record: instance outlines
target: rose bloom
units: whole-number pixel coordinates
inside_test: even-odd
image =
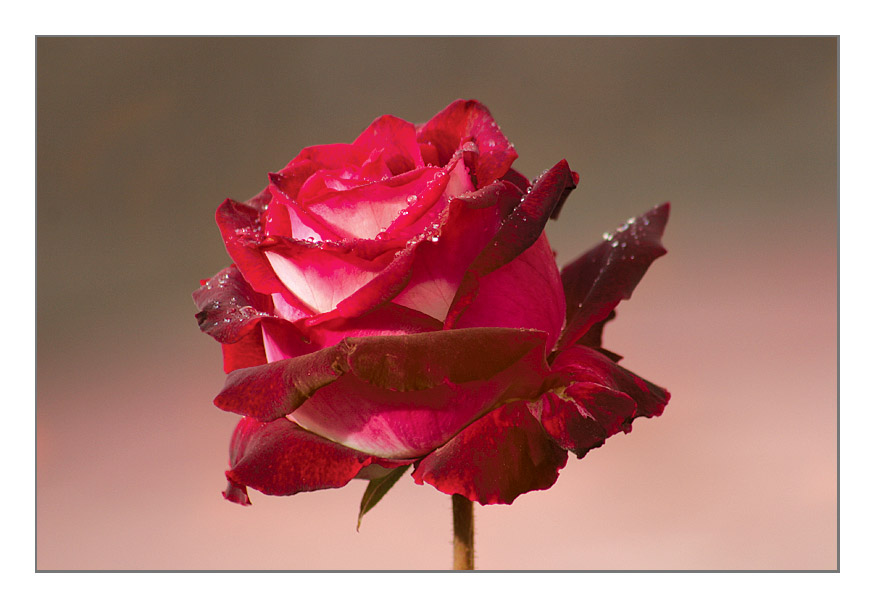
[[[631,221],[559,272],[543,229],[579,181],[563,159],[532,182],[511,167],[518,155],[480,102],[458,100],[419,126],[389,115],[378,118],[352,143],[307,147],[282,170],[269,176],[269,186],[249,201],[225,200],[215,214],[232,263],[194,292],[200,328],[222,344],[227,382],[214,402],[219,408],[243,416],[232,435],[225,498],[249,505],[248,487],[275,496],[343,486],[354,478],[376,479],[412,463],[414,481],[484,504],[510,503],[520,494],[553,486],[570,450],[579,458],[617,432],[630,430],[633,418],[661,415],[670,394],[618,365],[619,356],[601,348],[601,330],[620,300],[628,297],[652,261],[666,252],[659,242],[670,209],[666,203]]]

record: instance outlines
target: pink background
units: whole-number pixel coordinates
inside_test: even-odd
[[[634,431],[567,465],[553,489],[523,495],[512,505],[475,508],[478,569],[835,569],[837,562],[836,456],[837,44],[834,38],[625,38],[87,39],[40,38],[37,42],[37,568],[44,569],[442,569],[450,566],[450,498],[405,476],[354,532],[363,480],[342,489],[275,498],[252,492],[253,507],[243,508],[222,500],[228,441],[237,418],[210,405],[222,382],[220,346],[198,331],[189,292],[228,262],[212,215],[224,197],[248,198],[305,145],[352,140],[378,114],[389,113],[420,123],[458,97],[483,100],[521,155],[515,167],[532,176],[565,157],[582,180],[548,233],[561,265],[629,217],[667,199],[674,205],[664,241],[670,254],[657,261],[605,332],[606,346],[624,355],[626,366],[671,390],[673,398],[662,418],[636,421]]]

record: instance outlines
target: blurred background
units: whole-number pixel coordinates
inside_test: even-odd
[[[837,40],[826,38],[50,38],[37,38],[37,569],[444,569],[451,565],[451,499],[405,476],[354,531],[364,480],[339,489],[274,498],[252,491],[253,507],[243,508],[222,499],[228,440],[238,418],[211,405],[224,380],[219,345],[198,331],[190,292],[229,262],[212,215],[224,198],[247,199],[306,145],[351,141],[380,113],[422,123],[456,98],[477,98],[486,104],[521,156],[514,166],[531,177],[565,157],[582,182],[547,231],[561,266],[599,240],[601,233],[667,199],[673,206],[664,242],[670,253],[657,261],[605,331],[606,347],[625,356],[624,365],[673,392],[663,417],[637,420],[631,434],[614,437],[579,461],[572,457],[553,489],[521,495],[512,506],[475,507],[478,569],[834,569],[837,565]]]

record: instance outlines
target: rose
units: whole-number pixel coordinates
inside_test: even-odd
[[[659,241],[668,215],[668,203],[632,221],[559,273],[543,230],[579,180],[563,160],[532,183],[510,166],[518,156],[482,103],[458,100],[419,127],[389,115],[376,119],[353,143],[308,147],[271,178],[269,187],[247,202],[225,201],[216,212],[217,223],[234,264],[203,284],[194,294],[200,328],[222,343],[227,381],[214,404],[243,416],[232,437],[226,499],[249,505],[247,486],[275,496],[342,486],[355,477],[378,478],[413,463],[415,481],[486,504],[512,502],[519,494],[552,486],[571,451],[580,457],[619,430],[629,431],[634,417],[660,415],[669,393],[617,365],[619,357],[601,348],[601,331],[620,299],[627,298],[651,262],[665,252]]]

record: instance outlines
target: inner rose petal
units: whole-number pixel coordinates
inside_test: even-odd
[[[292,260],[274,251],[266,251],[265,255],[277,275],[286,287],[303,302],[318,313],[330,312],[342,301],[357,291],[379,274],[380,268],[369,269],[350,264],[332,255],[317,249],[310,255],[302,254]]]
[[[372,183],[340,192],[328,193],[306,203],[307,212],[316,217],[343,238],[374,239],[392,225],[395,220],[400,216],[434,185],[434,175],[440,170],[436,168],[422,168],[382,181]]]

